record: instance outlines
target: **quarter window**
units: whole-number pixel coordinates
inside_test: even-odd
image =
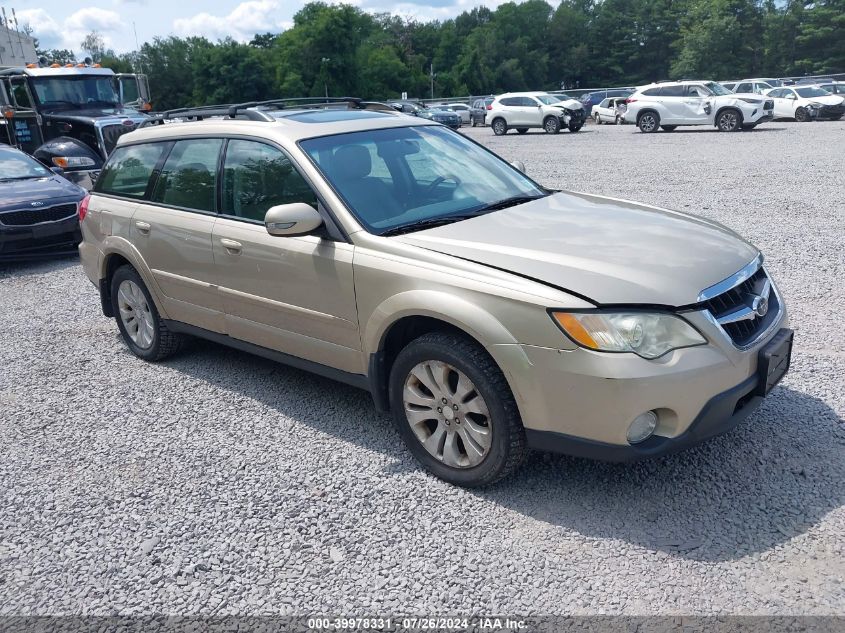
[[[138,199],[142,198],[145,194],[151,174],[167,148],[168,143],[154,143],[148,144],[119,147],[115,149],[100,175],[95,188],[97,192]]]
[[[659,95],[660,91],[660,88],[651,88],[646,90],[641,93],[644,96],[655,96]]]
[[[222,145],[222,139],[190,139],[176,142],[167,159],[157,181],[152,197],[152,201],[179,207],[210,212],[214,212],[218,159]]]
[[[227,147],[223,173],[223,214],[255,221],[263,222],[267,210],[274,206],[302,201],[317,208],[317,198],[310,186],[294,167],[288,157],[278,149],[260,142],[241,140],[231,140]]]

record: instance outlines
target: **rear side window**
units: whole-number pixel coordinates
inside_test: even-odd
[[[683,97],[685,93],[685,85],[669,85],[667,86],[663,86],[660,90],[660,97]]]
[[[641,93],[644,96],[658,96],[660,92],[660,88],[651,88],[646,90]]]
[[[520,106],[520,97],[512,97],[510,98],[505,98],[500,100],[500,104],[503,106]]]
[[[209,212],[214,212],[218,160],[223,141],[219,139],[192,139],[177,141],[174,145],[157,180],[151,200],[162,204]]]
[[[317,208],[317,198],[310,186],[294,167],[286,155],[277,148],[259,142],[243,140],[230,140],[227,147],[223,173],[223,214],[245,219],[262,222],[268,209],[274,206],[298,202],[303,202]]]
[[[144,197],[150,177],[161,158],[167,147],[168,143],[152,143],[147,144],[118,147],[113,152],[97,180],[95,191],[118,196],[139,199]]]

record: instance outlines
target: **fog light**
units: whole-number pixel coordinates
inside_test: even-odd
[[[648,411],[641,414],[634,419],[630,425],[627,432],[627,439],[630,444],[635,444],[643,442],[653,434],[656,428],[658,419],[655,411]]]

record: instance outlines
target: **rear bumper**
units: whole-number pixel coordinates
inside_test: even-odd
[[[27,226],[0,226],[0,259],[15,260],[77,253],[77,246],[81,240],[81,234],[77,217],[73,216],[64,220]]]

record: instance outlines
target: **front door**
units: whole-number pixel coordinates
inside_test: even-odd
[[[295,237],[270,236],[263,225],[267,209],[277,205],[302,202],[318,207],[317,197],[286,154],[278,148],[259,141],[232,139],[227,143],[223,172],[221,214],[214,228],[213,245],[228,334],[233,337],[352,373],[364,373],[357,319],[352,262],[354,249],[351,244],[335,241],[324,233]]]
[[[688,85],[686,95],[684,101],[684,111],[683,115],[688,122],[694,124],[704,124],[714,116],[712,109],[711,94],[705,87],[696,85]]]
[[[222,139],[183,139],[174,143],[155,181],[149,202],[139,205],[130,224],[131,241],[142,255],[164,297],[165,308],[170,318],[216,332],[224,332],[222,306],[216,283],[212,244],[212,231],[216,218],[216,187],[219,159],[223,144]]]

